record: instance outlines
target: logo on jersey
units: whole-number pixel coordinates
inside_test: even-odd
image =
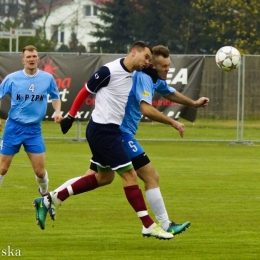
[[[33,102],[36,101],[43,101],[44,99],[44,95],[37,95],[31,94],[33,95],[26,94],[23,96],[20,95],[22,94],[17,94],[16,96],[16,100],[23,101],[24,99],[24,101],[28,100]]]
[[[149,97],[150,95],[150,93],[146,91],[143,91],[142,93],[142,97],[143,96]]]

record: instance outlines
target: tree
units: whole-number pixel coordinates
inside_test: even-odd
[[[126,52],[126,47],[136,40],[142,40],[148,43],[152,46],[162,44],[169,47],[171,53],[188,54],[213,54],[221,47],[225,45],[231,45],[237,48],[243,53],[259,54],[260,50],[260,43],[259,39],[260,31],[260,2],[257,0],[178,0],[171,1],[167,0],[121,0],[107,1],[103,0],[104,5],[101,9],[100,20],[104,23],[100,24],[94,24],[96,31],[91,34],[98,38],[97,46],[100,46],[108,52]]]
[[[128,46],[132,43],[133,39],[131,34],[132,30],[131,22],[132,18],[133,10],[131,1],[120,0],[108,1],[103,1],[104,5],[99,9],[100,13],[98,16],[103,23],[104,24],[96,23],[92,23],[96,30],[90,33],[94,37],[98,38],[97,45],[98,49],[102,48],[102,52],[119,53],[126,53]]]
[[[233,46],[239,49],[242,53],[259,54],[260,40],[259,42],[260,24],[259,14],[260,12],[260,4],[258,0],[228,0],[224,1],[220,0],[192,0],[192,6],[197,14],[196,19],[196,27],[198,43],[199,48],[203,48],[208,53],[215,53],[221,47],[227,45]]]
[[[126,0],[103,1],[104,5],[100,10],[101,12],[99,17],[103,24],[97,23],[92,23],[96,29],[96,31],[90,34],[98,38],[97,45],[109,52],[117,53],[122,52],[126,52],[128,46],[136,40],[142,40],[148,43],[152,46],[160,44],[166,45],[171,49],[172,53],[184,50],[183,44],[180,37],[180,27],[184,16],[188,10],[189,0],[177,0],[173,1],[165,0]],[[176,9],[176,13],[172,11]]]
[[[69,44],[69,50],[70,52],[74,52],[85,53],[86,51],[86,47],[79,43],[79,42],[77,38],[77,34],[73,31],[72,30],[71,36],[71,40]]]

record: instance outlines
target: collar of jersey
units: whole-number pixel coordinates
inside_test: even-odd
[[[27,74],[25,71],[24,69],[23,72],[26,76],[30,77],[34,77],[39,73],[39,69],[37,69],[37,72],[35,74],[31,75]]]

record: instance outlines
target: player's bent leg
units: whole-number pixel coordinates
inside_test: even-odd
[[[104,168],[98,167],[98,171],[95,175],[99,187],[111,184],[113,181],[115,176],[115,172],[110,167]],[[90,172],[93,170],[88,171]]]
[[[174,238],[172,234],[165,231],[158,225],[154,223],[154,222],[149,215],[147,211],[146,205],[141,191],[137,183],[137,175],[133,168],[132,168],[120,174],[121,178],[122,177],[125,194],[127,199],[129,203],[135,211],[142,222],[143,226],[142,232],[143,236],[145,236],[150,237],[150,236],[161,239],[169,239]]]
[[[149,163],[145,165],[137,170],[136,171],[139,178],[143,181],[145,186],[145,190],[147,190],[159,187],[159,176],[158,174],[151,163]]]
[[[153,211],[158,222],[163,229],[168,232],[174,235],[180,234],[186,230],[190,225],[190,222],[188,221],[182,224],[178,224],[169,220],[169,217],[160,191],[159,184],[159,178],[158,174],[150,162],[142,167],[137,170],[138,177],[139,177],[143,180],[145,184],[146,194],[146,198],[150,206]]]

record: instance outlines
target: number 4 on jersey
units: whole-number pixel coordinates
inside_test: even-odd
[[[30,91],[34,92],[34,84],[31,84],[29,88]]]

